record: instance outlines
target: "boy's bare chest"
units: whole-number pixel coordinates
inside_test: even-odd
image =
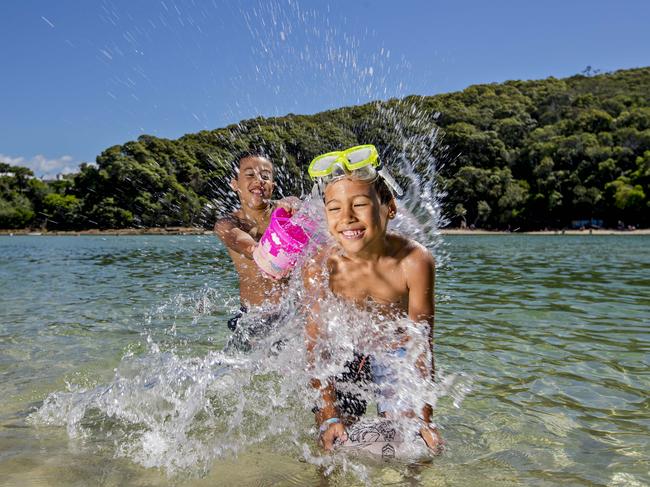
[[[363,268],[339,262],[330,270],[330,287],[333,293],[361,304],[369,299],[379,304],[396,305],[400,307],[408,303],[408,289],[401,268],[397,265],[386,265],[373,267],[369,266]]]
[[[259,241],[263,234],[265,229],[268,224],[264,225],[251,220],[247,220],[240,228],[245,232],[249,234],[255,241]]]
[[[259,222],[247,217],[241,213],[239,213],[234,215],[236,219],[236,224],[238,228],[247,233],[255,240],[258,241],[268,226],[270,220],[267,218]]]

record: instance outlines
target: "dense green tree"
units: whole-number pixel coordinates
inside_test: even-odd
[[[0,228],[11,229],[15,229],[28,227],[33,220],[35,215],[30,201],[24,196],[20,194],[15,194],[9,199],[0,196]]]
[[[304,168],[316,154],[364,143],[376,144],[383,160],[396,171],[396,177],[405,184],[409,179],[399,171],[407,159],[418,173],[430,173],[432,163],[437,167],[435,182],[447,192],[443,205],[453,225],[464,223],[490,228],[520,228],[566,227],[574,220],[593,218],[615,227],[620,222],[650,227],[650,67],[603,74],[586,73],[560,80],[553,78],[471,86],[459,92],[432,96],[411,96],[338,109],[307,116],[291,114],[275,118],[255,118],[214,130],[207,130],[170,140],[148,135],[104,150],[93,164],[83,164],[78,173],[60,181],[42,182],[28,169],[0,163],[0,226],[10,228],[25,226],[65,229],[101,227],[201,225],[212,227],[216,212],[224,212],[236,202],[228,187],[233,159],[242,151],[262,151],[272,158],[277,167],[278,195],[303,194],[311,187]]]
[[[43,214],[47,219],[46,224],[48,229],[63,228],[78,228],[82,222],[80,213],[81,203],[79,199],[73,195],[62,195],[58,193],[48,193],[43,199]]]
[[[88,216],[88,220],[91,225],[98,228],[103,229],[122,228],[132,226],[134,222],[133,214],[127,210],[117,207],[113,198],[107,197],[92,207],[89,212]]]
[[[0,162],[0,228],[12,229],[28,227],[33,223],[35,216],[34,206],[30,198],[30,179],[33,178],[33,173],[30,169],[5,163]]]

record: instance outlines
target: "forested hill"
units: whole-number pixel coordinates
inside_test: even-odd
[[[290,114],[284,117],[251,119],[225,128],[190,134],[173,141],[144,135],[133,141],[104,150],[93,165],[83,164],[79,173],[48,183],[32,177],[30,170],[0,163],[0,228],[26,228],[69,229],[199,225],[210,227],[214,220],[214,202],[224,198],[233,154],[252,148],[263,148],[279,167],[280,183],[285,194],[303,189],[307,163],[317,154],[362,143],[375,143],[388,164],[402,150],[404,138],[425,140],[436,126],[440,128],[435,145],[425,147],[428,154],[406,154],[422,165],[437,160],[439,182],[447,193],[443,204],[452,227],[464,222],[483,228],[562,228],[579,219],[603,220],[606,226],[616,226],[619,221],[645,227],[650,225],[650,67],[590,76],[591,72],[567,78],[474,85],[460,92],[431,96],[415,96],[335,110],[308,116]]]

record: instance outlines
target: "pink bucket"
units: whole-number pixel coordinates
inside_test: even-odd
[[[287,211],[282,208],[276,208],[271,215],[269,224],[253,254],[254,261],[262,271],[274,279],[280,279],[288,274],[296,263],[298,257],[309,242],[310,236],[307,232],[313,232],[316,224],[302,215],[292,219]]]

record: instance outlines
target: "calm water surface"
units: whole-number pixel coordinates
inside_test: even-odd
[[[447,451],[428,465],[407,469],[388,464],[369,466],[373,485],[512,485],[641,486],[650,483],[650,236],[514,236],[445,237],[447,264],[437,271],[436,362],[445,373],[462,375],[471,391],[459,405],[448,397],[439,402],[437,419],[447,443]],[[118,454],[109,434],[70,439],[65,427],[38,425],[28,419],[51,392],[108,383],[124,357],[147,354],[148,340],[188,357],[201,357],[225,344],[228,335],[224,320],[236,306],[236,280],[226,254],[214,237],[0,237],[0,485],[275,485],[360,484],[352,474],[339,472],[324,480],[317,468],[302,461],[300,449],[277,449],[286,439],[270,440],[241,451],[239,455],[213,461],[208,470],[169,476],[165,471],[145,467]]]

